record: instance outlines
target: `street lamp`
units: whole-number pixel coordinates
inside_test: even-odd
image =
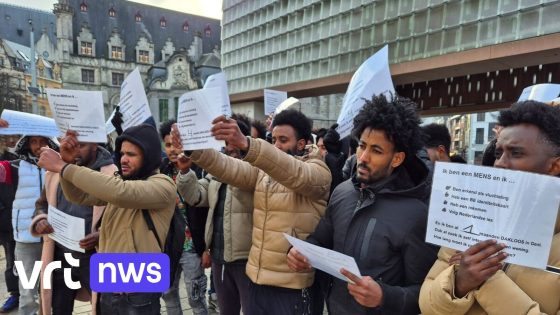
[[[30,26],[30,42],[31,66],[30,68],[32,81],[31,86],[29,90],[32,95],[32,114],[38,114],[38,109],[37,90],[38,92],[37,83],[37,75],[35,57],[35,53],[34,32],[32,19],[27,19]]]

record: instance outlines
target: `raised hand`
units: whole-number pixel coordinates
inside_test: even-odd
[[[220,116],[212,121],[213,126],[211,130],[211,134],[215,137],[216,140],[224,140],[230,145],[242,150],[243,151],[247,151],[249,144],[247,137],[243,135],[237,123],[234,119],[229,119],[224,116]]]
[[[183,150],[181,136],[176,123],[172,125],[171,130],[172,143],[174,147],[178,149]]]
[[[68,130],[65,135],[62,139],[60,143],[60,155],[63,161],[67,163],[74,164],[76,159],[80,155],[79,151],[80,145],[77,139],[78,134],[76,131]]]
[[[487,240],[478,243],[470,247],[462,253],[458,269],[455,275],[455,295],[460,298],[466,295],[471,291],[476,289],[502,268],[502,261],[507,258],[507,253],[501,251],[506,247],[505,244],[499,243],[495,240]]]
[[[40,167],[52,172],[60,173],[62,169],[67,163],[63,161],[59,153],[46,146],[41,148],[40,158],[39,159],[38,164]]]

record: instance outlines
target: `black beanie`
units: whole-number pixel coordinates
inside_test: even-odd
[[[115,144],[115,163],[118,168],[118,172],[122,177],[121,162],[120,164],[121,154],[120,152],[123,141],[128,141],[140,147],[143,154],[143,163],[141,168],[137,174],[131,179],[146,179],[158,170],[162,160],[161,155],[161,147],[159,135],[155,127],[149,124],[136,125],[125,130],[121,135],[117,137]]]

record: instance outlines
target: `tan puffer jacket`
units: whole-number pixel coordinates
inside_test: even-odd
[[[478,290],[472,291],[460,299],[454,297],[454,282],[456,265],[449,266],[448,261],[455,251],[447,248],[441,248],[436,262],[428,274],[421,289],[419,303],[423,315],[458,314],[477,315],[481,314],[502,315],[560,315],[560,275],[541,270],[515,265],[509,265],[505,272],[499,271],[482,285]],[[556,224],[556,227],[548,262],[549,266],[560,267],[560,212]]]
[[[307,155],[300,157],[291,156],[279,150],[265,141],[258,139],[250,139],[250,147],[243,161],[229,157],[214,150],[196,150],[190,155],[194,163],[203,168],[223,182],[245,190],[254,190],[254,203],[252,245],[247,263],[246,272],[250,279],[256,284],[298,289],[309,287],[313,282],[313,273],[295,273],[287,267],[286,258],[289,245],[282,233],[286,233],[304,240],[314,229],[325,212],[331,180],[330,171],[322,159],[316,146],[309,146]]]

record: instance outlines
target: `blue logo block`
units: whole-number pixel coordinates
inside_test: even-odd
[[[170,266],[169,257],[163,253],[96,253],[90,259],[90,283],[92,291],[101,292],[164,292],[170,287]]]

